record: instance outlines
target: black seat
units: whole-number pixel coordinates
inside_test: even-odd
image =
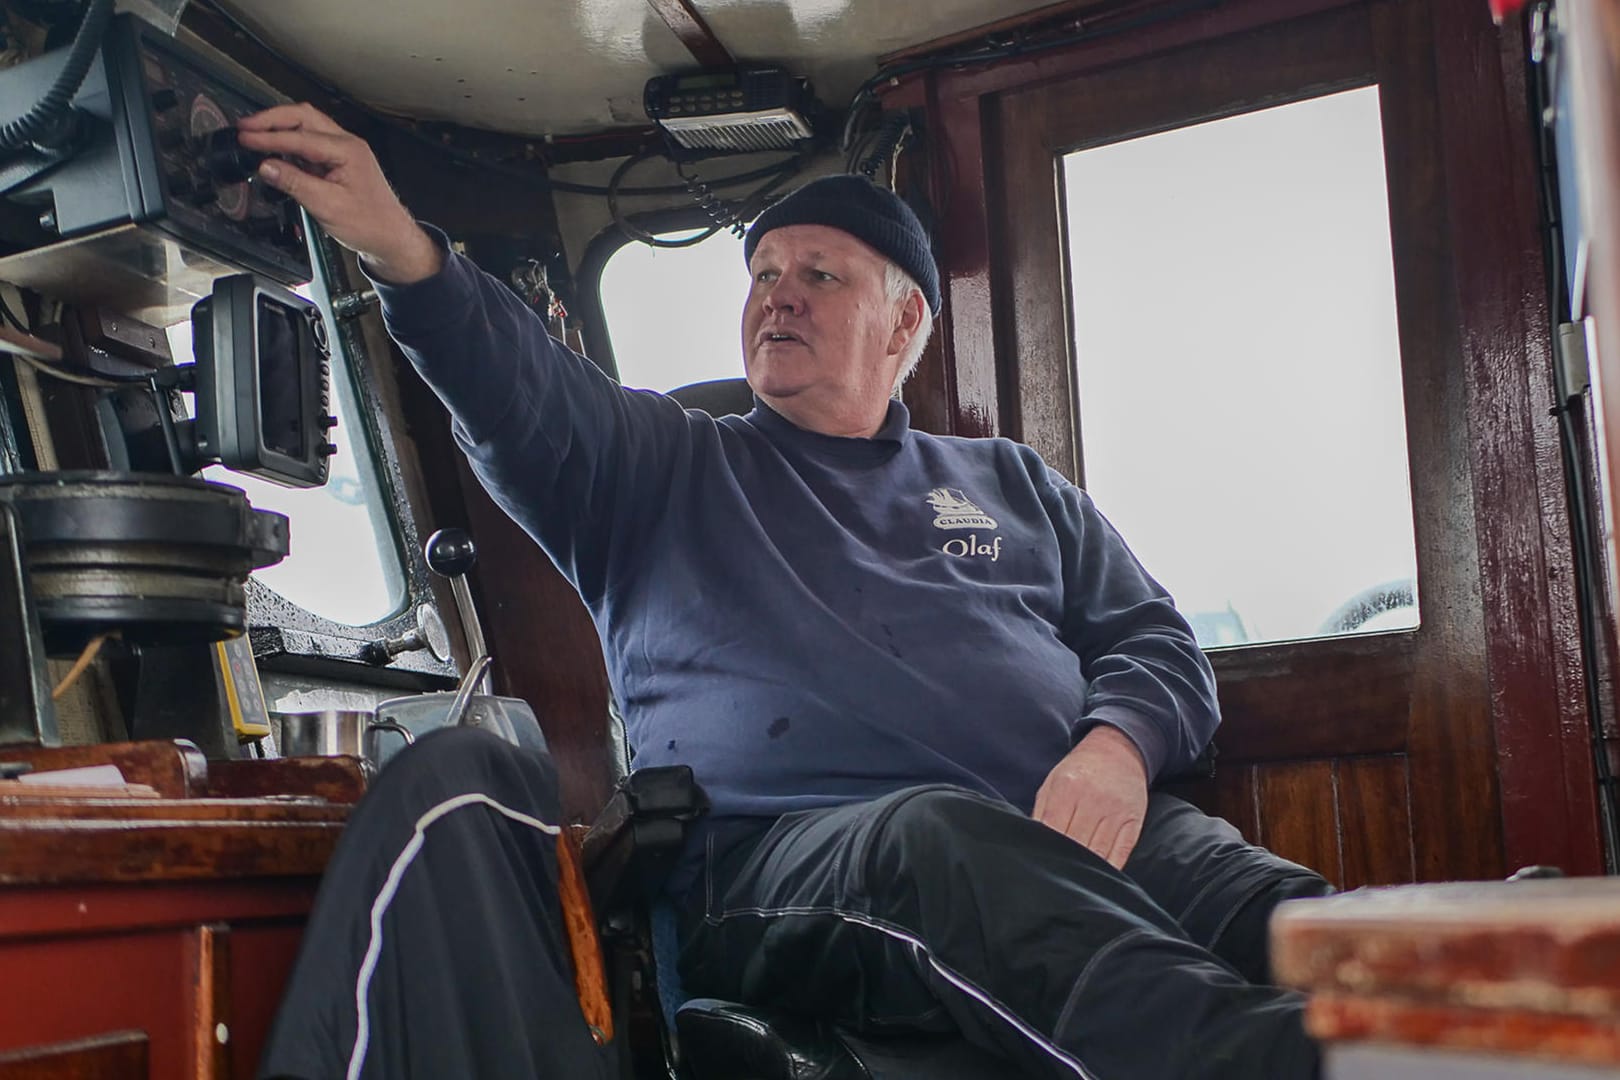
[[[689,384],[670,391],[668,395],[686,408],[699,410],[717,418],[728,415],[744,415],[751,411],[754,405],[753,393],[745,378],[725,378]]]

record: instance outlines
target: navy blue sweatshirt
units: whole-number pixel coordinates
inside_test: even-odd
[[[760,403],[747,417],[709,418],[652,392],[626,390],[550,337],[537,317],[504,287],[457,254],[439,275],[408,287],[378,285],[389,330],[453,415],[455,434],[486,488],[573,582],[594,618],[639,767],[688,763],[709,793],[716,817],[765,816],[862,800],[921,783],[952,783],[1001,798],[1028,812],[1045,777],[1081,736],[1100,722],[1118,727],[1139,747],[1151,775],[1191,764],[1218,724],[1212,674],[1187,624],[1086,495],[1045,465],[1033,450],[1006,440],[937,437],[909,429],[906,408],[895,402],[873,439],[832,438],[798,428]]]

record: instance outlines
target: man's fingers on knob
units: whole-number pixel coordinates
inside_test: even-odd
[[[290,162],[278,159],[268,159],[260,164],[258,174],[263,180],[295,200],[325,226],[336,210],[343,191],[339,185],[308,173]]]
[[[242,145],[252,150],[294,157],[329,168],[339,167],[354,160],[367,149],[364,143],[345,133],[334,134],[295,129],[277,129],[258,131],[244,130],[238,135]]]
[[[238,120],[237,124],[240,129],[257,131],[299,129],[328,134],[342,133],[343,129],[327,115],[306,102],[274,106]]]

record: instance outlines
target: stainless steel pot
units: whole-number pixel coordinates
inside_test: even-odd
[[[399,736],[407,744],[415,743],[413,733],[397,722],[389,719],[378,719],[372,711],[329,709],[311,712],[271,714],[278,750],[285,757],[347,755],[361,757],[375,765],[381,761],[382,739],[389,733]]]

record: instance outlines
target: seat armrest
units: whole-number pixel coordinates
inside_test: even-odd
[[[687,826],[709,810],[709,799],[687,766],[665,766],[636,770],[623,779],[582,842],[582,859],[590,892],[599,910],[606,913],[623,903],[632,891],[646,897],[660,889],[683,849]]]

